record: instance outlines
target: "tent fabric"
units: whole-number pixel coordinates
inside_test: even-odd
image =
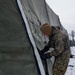
[[[46,4],[47,9],[48,13],[47,11],[50,23],[50,25],[54,26],[58,26],[61,27],[61,22],[60,24],[59,16],[53,12],[53,10]]]
[[[33,51],[33,49],[28,37],[26,29],[24,25],[24,23],[21,16],[17,5],[16,0],[0,0],[0,75],[38,75],[37,69],[34,56]]]
[[[21,0],[17,0],[18,6],[20,11],[25,24],[29,38],[32,45],[34,49],[34,53],[36,60],[39,73],[39,74],[44,75],[45,75],[45,72],[42,61],[41,60],[40,55],[37,48],[33,37],[28,23],[26,17],[26,15],[24,13],[21,2],[19,1]]]

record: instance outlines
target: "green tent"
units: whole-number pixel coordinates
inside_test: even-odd
[[[43,64],[38,51],[37,48],[40,50],[45,46],[48,41],[48,39],[44,37],[40,30],[40,26],[44,23],[48,22],[49,23],[52,25],[62,28],[63,28],[61,24],[60,23],[59,18],[46,3],[45,0],[0,0],[0,75],[46,75],[44,65],[45,67],[45,63],[43,66]],[[52,61],[54,60],[53,58],[47,61],[47,62],[48,68],[49,75],[52,75]]]

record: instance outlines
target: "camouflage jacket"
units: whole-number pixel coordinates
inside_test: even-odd
[[[64,53],[64,52],[69,50],[69,52],[70,52],[70,44],[69,44],[69,39],[68,36],[61,32],[59,29],[53,28],[52,36],[51,37],[49,37],[49,41],[48,44],[46,46],[49,48],[51,47],[53,47],[54,49],[52,52],[50,52],[50,56],[55,56],[55,57],[60,56],[61,54]],[[70,53],[69,54],[70,54]]]

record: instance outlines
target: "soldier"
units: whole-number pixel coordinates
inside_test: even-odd
[[[55,59],[52,70],[53,71],[53,75],[64,75],[66,71],[70,57],[70,52],[71,54],[70,49],[69,39],[68,36],[63,33],[58,29],[52,26],[51,26],[47,23],[46,23],[42,25],[40,29],[45,36],[49,37],[49,41],[47,45],[45,46],[43,50],[40,51],[40,55],[42,59],[43,60],[51,58],[53,55],[55,58]],[[51,52],[48,51],[50,47],[53,47],[55,49]]]

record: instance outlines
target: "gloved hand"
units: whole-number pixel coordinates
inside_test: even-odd
[[[51,58],[50,53],[46,53],[46,54],[41,55],[41,59],[44,60]]]

